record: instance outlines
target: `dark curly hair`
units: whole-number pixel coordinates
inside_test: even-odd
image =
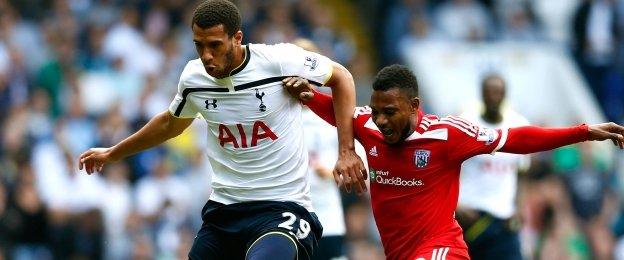
[[[380,91],[386,91],[393,88],[398,88],[408,94],[410,99],[418,96],[418,85],[417,78],[409,68],[403,65],[394,64],[383,68],[378,72],[374,80],[373,85],[373,90]]]
[[[225,0],[207,0],[198,5],[193,14],[192,25],[196,25],[203,29],[209,28],[215,26],[222,24],[226,33],[231,37],[241,28],[241,16],[237,7],[232,2]]]

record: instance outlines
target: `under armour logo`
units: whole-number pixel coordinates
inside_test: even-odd
[[[266,111],[266,107],[263,102],[263,97],[265,94],[264,92],[260,93],[258,89],[256,89],[256,93],[255,96],[260,100],[259,111],[263,112]]]
[[[208,100],[205,101],[206,106],[205,107],[206,109],[210,109],[212,105],[213,110],[214,109],[218,108],[217,107],[217,99],[213,99],[212,102],[208,102],[210,101]]]

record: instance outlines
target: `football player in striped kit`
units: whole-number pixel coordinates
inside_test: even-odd
[[[624,147],[624,127],[613,123],[556,128],[530,126],[494,129],[476,125],[466,119],[451,116],[443,117],[426,114],[421,110],[416,77],[406,66],[392,65],[382,69],[375,77],[370,106],[356,108],[353,118],[354,134],[366,150],[369,169],[371,201],[374,216],[382,241],[387,258],[391,260],[408,259],[469,259],[468,249],[462,235],[462,230],[454,216],[458,200],[461,163],[469,158],[481,154],[493,154],[497,152],[524,154],[552,149],[574,143],[591,140],[610,140],[620,148]],[[301,99],[313,111],[331,124],[335,123],[331,96],[316,91],[307,80],[300,78],[289,78],[284,80],[284,85],[291,95]]]

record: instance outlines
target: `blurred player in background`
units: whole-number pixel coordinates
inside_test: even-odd
[[[207,152],[214,172],[212,187],[214,191],[202,211],[203,225],[195,239],[189,254],[189,259],[308,259],[322,232],[322,228],[313,211],[307,178],[308,158],[304,145],[300,102],[288,96],[281,85],[281,80],[287,76],[297,75],[331,87],[336,97],[339,151],[334,177],[349,188],[354,185],[358,192],[366,191],[363,163],[355,153],[351,117],[355,104],[354,80],[344,67],[319,54],[306,51],[292,44],[265,45],[261,44],[242,45],[241,17],[236,6],[227,0],[209,0],[201,3],[194,11],[192,24],[193,38],[199,58],[188,62],[181,75],[177,94],[168,109],[151,119],[142,129],[110,148],[91,148],[80,156],[79,169],[85,168],[88,174],[102,170],[104,164],[120,160],[130,155],[155,146],[183,132],[199,114],[207,121],[209,131]]]
[[[469,259],[468,250],[462,235],[462,230],[453,215],[457,205],[461,163],[474,155],[501,152],[524,154],[547,150],[574,143],[590,140],[612,140],[615,145],[624,148],[624,127],[613,123],[557,128],[546,128],[530,126],[494,129],[478,126],[464,119],[451,116],[440,118],[434,115],[426,115],[421,111],[416,77],[406,66],[392,65],[384,68],[376,75],[369,107],[357,107],[353,117],[355,138],[362,143],[367,152],[373,213],[380,233],[387,259]],[[301,78],[288,78],[283,81],[290,94],[303,100],[311,109],[329,123],[335,123],[331,96],[312,90],[313,86]]]
[[[529,156],[507,153],[499,153],[494,155],[479,155],[467,160],[462,164],[458,207],[456,213],[456,217],[464,232],[464,238],[467,243],[471,259],[522,259],[518,232],[519,224],[514,217],[516,209],[516,195],[519,170],[528,168]],[[527,119],[511,109],[503,106],[506,92],[505,81],[497,74],[486,75],[481,84],[481,94],[484,108],[464,112],[461,117],[480,126],[492,129],[499,129],[525,126],[529,124]]]

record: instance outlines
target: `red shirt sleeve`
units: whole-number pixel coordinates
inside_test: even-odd
[[[589,133],[588,126],[584,124],[575,127],[553,128],[545,128],[533,126],[510,128],[507,140],[501,150],[501,152],[524,154],[554,149],[563,146],[589,140]]]
[[[440,124],[448,124],[450,145],[449,150],[450,159],[463,161],[473,156],[481,154],[494,153],[498,151],[517,154],[526,154],[554,149],[563,146],[589,140],[589,133],[588,126],[585,124],[573,127],[555,128],[546,128],[534,126],[527,126],[505,129],[491,129],[475,125],[464,119],[457,117],[447,117],[440,120]]]
[[[308,106],[314,113],[320,117],[325,121],[333,126],[337,126],[336,125],[334,110],[333,105],[332,96],[318,91],[317,90],[313,90],[314,95],[313,98],[305,102],[304,101],[304,105]]]
[[[495,129],[478,126],[463,118],[453,116],[449,116],[439,120],[439,124],[446,125],[449,132],[449,148],[448,152],[450,160],[455,160],[462,161],[479,154],[483,154],[494,153],[500,149],[505,142],[507,135],[507,129]]]

